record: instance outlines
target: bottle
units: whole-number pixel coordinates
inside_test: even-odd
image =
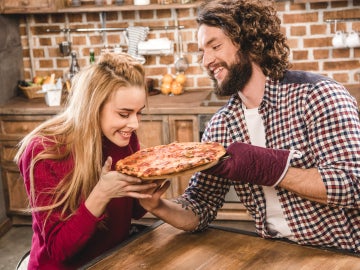
[[[89,53],[90,55],[90,56],[89,60],[90,64],[94,64],[95,62],[95,56],[94,49],[90,49]]]
[[[79,64],[78,64],[76,51],[72,51],[71,54],[71,63],[69,71],[69,79],[71,80],[75,74],[79,72],[80,70]]]

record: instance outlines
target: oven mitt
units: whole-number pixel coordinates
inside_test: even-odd
[[[293,152],[288,150],[279,150],[260,147],[240,142],[234,142],[227,149],[228,158],[221,161],[216,165],[202,172],[209,174],[226,178],[236,181],[240,181],[267,186],[276,186],[281,181],[288,169],[290,161],[293,155]]]

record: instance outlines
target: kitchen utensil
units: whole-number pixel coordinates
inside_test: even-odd
[[[345,33],[342,31],[336,31],[336,32],[332,40],[332,45],[336,48],[345,48],[346,46],[346,33]]]
[[[175,33],[177,36],[177,50],[179,54],[179,56],[177,60],[175,62],[175,68],[177,72],[183,72],[187,69],[189,65],[187,60],[183,55],[183,48],[182,37],[181,33],[177,28],[175,32]]]
[[[348,34],[348,35],[346,39],[346,46],[350,48],[355,48],[360,46],[360,37],[358,33],[359,32],[357,32],[353,30]]]
[[[63,57],[65,56],[69,56],[71,51],[71,42],[67,41],[62,41],[64,42],[59,43],[59,49]]]

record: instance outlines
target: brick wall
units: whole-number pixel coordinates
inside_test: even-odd
[[[20,23],[20,30],[23,49],[25,78],[29,79],[34,75],[45,75],[55,72],[59,78],[69,69],[70,57],[62,57],[58,48],[58,43],[67,39],[67,34],[60,32],[45,32],[47,28],[55,29],[72,28],[101,28],[105,23],[105,27],[125,28],[129,26],[147,26],[151,28],[172,25],[177,17],[180,25],[184,25],[185,29],[181,30],[185,54],[190,64],[189,68],[186,72],[188,79],[186,85],[187,89],[198,88],[209,88],[211,83],[206,74],[199,65],[197,58],[196,25],[195,20],[196,8],[173,10],[107,12],[103,21],[99,13],[80,13],[37,15],[28,15],[21,18]],[[279,15],[282,21],[283,30],[286,34],[292,51],[291,58],[293,69],[303,69],[327,75],[345,84],[354,84],[358,82],[358,74],[360,70],[360,48],[333,49],[331,42],[335,29],[348,32],[353,29],[360,31],[360,0],[317,3],[295,4],[291,1],[282,1],[277,3]],[[105,43],[111,46],[121,43],[121,31],[102,33],[96,32],[70,33],[70,39],[73,44],[72,48],[78,52],[80,66],[88,65],[89,49],[94,47],[96,56],[98,56]],[[146,56],[146,72],[148,76],[154,78],[156,84],[163,74],[168,72],[175,73],[174,62],[177,56],[169,55],[167,56]],[[154,38],[167,37],[174,40],[174,30],[151,30],[147,38]],[[335,23],[326,22],[330,19],[340,19],[342,18],[359,18],[359,21],[355,20]]]

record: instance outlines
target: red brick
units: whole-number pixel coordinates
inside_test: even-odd
[[[341,83],[345,83],[349,80],[349,76],[348,73],[338,73],[340,74],[334,73],[332,77],[337,81]]]
[[[68,18],[70,23],[81,22],[82,22],[82,14],[80,13],[70,13],[69,15],[68,13]]]
[[[52,68],[54,67],[53,62],[52,60],[39,60],[39,64],[40,68]]]
[[[89,37],[90,41],[91,46],[92,45],[96,45],[103,44],[102,37],[101,35],[97,35],[97,36],[92,35]]]
[[[295,70],[299,70],[314,71],[319,70],[319,66],[318,62],[292,62],[292,67],[291,69]]]
[[[314,59],[325,59],[329,58],[330,52],[330,50],[326,49],[315,49],[313,52]]]
[[[321,25],[311,25],[310,28],[310,34],[313,35],[323,35],[327,34],[327,26],[323,24],[319,24]]]
[[[33,48],[33,56],[37,58],[43,58],[45,56],[44,49],[35,48],[34,50]]]
[[[330,3],[332,8],[347,7],[348,5],[348,1],[337,1]]]
[[[122,15],[123,20],[134,20],[135,18],[135,11],[124,11],[123,10]]]
[[[100,22],[100,18],[99,13],[86,13],[86,20],[89,22]],[[108,18],[107,19],[108,21]]]
[[[290,8],[291,11],[305,10],[306,8],[305,9],[305,4],[301,3],[291,3]]]
[[[70,62],[68,58],[60,58],[56,60],[57,67],[60,68],[69,68],[70,64]]]
[[[304,46],[305,48],[312,47],[323,47],[330,46],[331,44],[331,39],[330,41],[328,37],[325,37],[321,38],[305,38],[304,41]]]
[[[306,23],[313,22],[317,22],[318,20],[318,13],[316,12],[310,12],[312,13],[307,13],[289,14],[284,14],[283,17],[283,23],[289,24],[296,23],[303,23],[308,22]]]
[[[120,36],[117,34],[107,34],[107,38],[108,44],[119,44],[120,42]]]
[[[303,51],[298,50],[294,50],[292,51],[293,55],[293,59],[296,60],[304,60],[308,59],[308,51],[306,50],[301,50]]]
[[[334,61],[324,62],[324,70],[348,70],[355,69],[359,67],[359,61],[357,60],[345,60],[343,61]]]
[[[342,19],[351,18],[355,18],[359,17],[360,9],[360,8],[354,8],[350,9],[340,9],[336,11],[324,11],[324,16],[323,14],[324,20],[331,19],[335,19],[344,18]],[[335,3],[334,1],[333,5]]]
[[[39,44],[42,46],[51,46],[52,44],[51,38],[50,37],[48,38],[39,38]]]
[[[333,58],[348,58],[350,55],[350,50],[347,48],[343,48],[345,49],[333,49],[333,55],[332,53]]]
[[[306,35],[306,27],[304,26],[292,26],[290,30],[291,37],[292,36],[302,36]]]
[[[75,45],[86,45],[86,37],[82,36],[73,36],[72,39],[72,44]]]
[[[59,48],[57,47],[55,48],[48,48],[48,53],[49,57],[55,58],[60,57],[62,57],[62,55]]]
[[[326,9],[328,7],[328,3],[326,2],[321,2],[319,3],[310,3],[310,8],[311,10],[322,9]]]

